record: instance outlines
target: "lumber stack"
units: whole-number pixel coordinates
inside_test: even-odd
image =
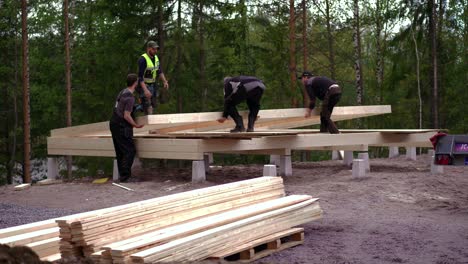
[[[144,234],[166,228],[183,222],[249,205],[284,197],[284,187],[281,177],[261,177],[255,179],[215,186],[152,199],[110,208],[89,212],[82,217],[61,219],[56,220],[60,229],[60,250],[63,257],[84,255],[104,259],[111,256],[108,251],[99,254],[103,246],[122,241]]]
[[[59,242],[59,229],[56,224],[54,219],[48,220],[18,226],[2,229],[0,229],[0,244],[5,244],[11,247],[18,246],[27,246],[34,250],[42,260],[52,261],[60,259]]]
[[[285,196],[283,181],[281,177],[262,177],[253,179],[190,191],[104,209],[97,210],[0,230],[0,242],[11,246],[24,245],[31,247],[43,260],[56,260],[62,258],[87,256],[92,258],[95,263],[153,263],[198,261],[210,258],[220,260],[234,253],[240,253],[242,260],[253,260],[271,252],[303,243],[303,229],[294,227],[321,217],[322,213],[317,199],[307,195],[295,195]],[[260,244],[267,244],[270,250],[257,254],[253,248]],[[283,237],[291,237],[293,241],[283,244]]]
[[[243,257],[249,259],[261,257],[262,253],[254,257],[253,248],[256,244],[267,243],[278,250],[303,243],[303,230],[292,227],[321,218],[322,212],[317,199],[307,195],[293,195],[285,197],[283,181],[280,177],[261,177],[255,179],[206,188],[143,201],[120,209],[111,208],[94,216],[66,221],[57,221],[59,225],[67,223],[70,227],[71,243],[84,248],[83,253],[97,263],[152,263],[200,261],[208,258],[221,259],[226,256],[242,251]],[[300,238],[281,246],[281,236],[291,236]],[[246,248],[250,244],[252,248]]]
[[[307,195],[292,195],[239,208],[225,212],[208,216],[153,232],[127,240],[112,244],[103,247],[102,258],[102,263],[109,263],[111,258],[112,263],[134,263],[181,262],[198,261],[221,254],[228,255],[247,243],[264,238],[272,234],[289,230],[295,226],[320,218],[322,212],[318,204],[317,200]]]

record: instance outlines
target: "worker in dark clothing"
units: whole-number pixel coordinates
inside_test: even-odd
[[[310,104],[306,111],[305,117],[310,117],[311,113],[315,106],[316,102],[316,98],[322,99],[322,107],[320,115],[321,124],[320,125],[320,132],[330,132],[331,134],[335,134],[339,133],[339,130],[331,119],[332,112],[334,107],[339,101],[341,97],[342,92],[341,88],[337,83],[337,82],[326,77],[317,76],[313,76],[313,74],[305,70],[302,75],[299,79],[301,79],[304,86],[305,86],[307,93],[310,98]]]
[[[133,140],[133,128],[140,128],[144,126],[136,123],[131,115],[133,109],[135,98],[133,94],[138,83],[138,78],[136,74],[129,74],[127,77],[127,88],[124,89],[118,94],[110,122],[110,128],[114,145],[118,167],[119,175],[119,182],[125,182],[131,177],[131,169],[136,152],[135,146]]]
[[[154,41],[149,41],[147,44],[147,52],[141,55],[138,61],[138,84],[137,91],[140,95],[141,104],[145,114],[152,114],[155,109],[157,105],[158,92],[157,79],[158,75],[163,82],[164,88],[168,90],[169,85],[162,70],[161,70],[159,58],[156,54],[159,49],[159,45]]]
[[[249,110],[248,123],[247,132],[254,132],[254,125],[257,118],[257,115],[260,109],[260,100],[265,89],[264,83],[258,78],[251,76],[239,76],[237,77],[226,77],[224,80],[224,110],[222,118],[218,119],[218,122],[223,123],[230,115],[236,124],[235,128],[230,131],[231,133],[238,132],[244,132],[245,130],[242,117],[238,112],[236,106],[243,101],[246,100]]]

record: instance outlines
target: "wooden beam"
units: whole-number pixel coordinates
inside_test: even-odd
[[[225,239],[241,236],[253,240],[245,234],[247,233],[257,238],[272,233],[268,227],[272,225],[284,225],[284,230],[302,223],[308,219],[312,220],[317,213],[320,215],[321,211],[317,204],[314,200],[309,200],[288,207],[272,211],[251,217],[229,224],[214,228],[175,240],[169,242],[137,253],[132,255],[132,260],[138,263],[156,261],[195,261],[204,259],[223,248]],[[284,223],[281,219],[285,219]]]
[[[294,195],[270,201],[264,202],[214,215],[178,225],[169,227],[165,229],[146,234],[137,238],[130,239],[130,243],[120,242],[118,247],[107,246],[104,249],[112,250],[112,256],[119,256],[128,255],[150,245],[154,245],[164,241],[170,241],[171,239],[183,237],[199,232],[217,227],[240,220],[245,218],[275,210],[296,204],[313,198],[309,196],[296,196]]]
[[[220,112],[207,112],[203,113],[192,113],[156,115],[149,115],[137,118],[137,123],[146,125],[142,128],[138,129],[133,129],[135,133],[147,132],[156,129],[164,133],[187,130],[206,131],[231,128],[233,125],[232,121],[221,124],[216,121],[223,114]],[[312,118],[307,119],[303,118],[304,114],[304,109],[300,108],[293,108],[289,109],[280,109],[260,110],[259,115],[260,119],[256,122],[258,127],[297,127],[310,125],[319,123],[318,111],[314,111]],[[388,105],[381,106],[357,106],[335,107],[332,117],[333,120],[345,120],[353,118],[369,116],[390,113],[392,108]],[[68,137],[92,135],[105,133],[109,133],[109,121],[63,128],[55,129],[51,131],[51,137]],[[239,113],[247,119],[248,111],[242,111]]]
[[[406,134],[376,132],[368,133],[331,134],[302,134],[295,136],[284,136],[260,138],[255,138],[247,141],[243,140],[235,141],[224,140],[220,139],[204,140],[200,146],[201,151],[206,152],[246,151],[252,150],[275,149],[288,148],[293,149],[297,149],[321,147],[336,147],[341,148],[345,146],[367,145],[372,146],[384,146],[393,144],[397,144],[401,146],[415,146],[426,147],[431,145],[429,139],[433,134],[433,132]]]
[[[13,236],[0,239],[0,244],[7,244],[11,246],[22,245],[39,241],[51,238],[58,237],[59,235],[59,229],[58,227],[54,227],[52,228],[44,229],[31,232],[27,233],[20,234]]]
[[[25,233],[27,233],[49,228],[56,227],[55,219],[52,219],[48,220],[22,225],[10,227],[8,228],[0,229],[0,239],[13,236],[19,235]]]
[[[31,187],[31,183],[25,183],[21,184],[14,186],[14,190],[17,191],[23,190]]]

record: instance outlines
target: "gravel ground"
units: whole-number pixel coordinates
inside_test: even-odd
[[[320,198],[320,204],[324,211],[323,219],[303,225],[305,232],[304,245],[282,251],[257,261],[257,263],[350,263],[418,263],[451,264],[468,263],[468,167],[445,167],[442,175],[431,175],[427,156],[419,156],[416,162],[402,157],[390,159],[371,159],[371,172],[361,179],[353,179],[350,168],[338,161],[298,162],[293,163],[293,176],[284,178],[287,194],[307,194]],[[90,180],[56,185],[36,186],[20,191],[14,191],[11,186],[0,187],[0,227],[4,227],[52,218],[59,216],[103,208],[205,187],[257,177],[262,174],[262,165],[241,165],[235,166],[215,167],[208,172],[206,183],[190,184],[191,169],[164,169],[154,168],[135,170],[135,180],[124,185],[136,190],[132,193],[109,184],[91,184]]]
[[[0,229],[12,226],[21,225],[30,223],[49,219],[72,214],[77,213],[76,211],[65,209],[49,208],[45,207],[27,206],[23,206],[16,204],[4,203],[0,203]]]

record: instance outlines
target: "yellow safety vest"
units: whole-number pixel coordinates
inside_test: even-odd
[[[145,58],[147,66],[146,67],[144,74],[144,82],[147,83],[155,83],[156,81],[157,69],[158,71],[159,65],[159,60],[157,55],[155,55],[155,64],[153,64],[153,62],[147,53],[145,53],[141,55]]]

